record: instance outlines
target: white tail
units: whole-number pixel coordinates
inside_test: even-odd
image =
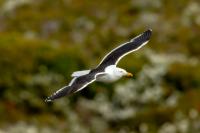
[[[88,73],[92,70],[81,70],[83,71],[79,71],[73,72],[71,76],[73,77],[77,77],[82,76],[88,74],[90,74]]]

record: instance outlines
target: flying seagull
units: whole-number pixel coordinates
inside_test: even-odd
[[[130,77],[134,76],[132,74],[123,69],[116,66],[120,59],[130,53],[135,51],[139,49],[146,44],[147,44],[150,38],[152,33],[152,29],[148,29],[148,30],[139,35],[132,39],[130,41],[123,44],[114,49],[105,56],[96,68],[90,70],[86,70],[73,72],[71,76],[73,77],[73,78],[69,84],[70,85],[65,86],[54,93],[44,101],[49,102],[62,97],[65,96],[75,93],[83,89],[87,86],[95,81],[106,82],[113,82],[119,79],[124,76]]]

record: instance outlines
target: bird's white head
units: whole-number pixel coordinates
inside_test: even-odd
[[[133,77],[133,74],[128,72],[125,70],[121,68],[118,68],[114,70],[118,71],[114,73],[116,74],[116,75],[120,77],[124,77],[123,76],[131,78],[129,77]]]

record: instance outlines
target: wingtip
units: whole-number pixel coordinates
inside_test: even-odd
[[[143,33],[146,33],[151,34],[152,33],[152,29],[150,28]]]
[[[150,28],[148,29],[139,35],[129,41],[131,42],[138,38],[139,37],[142,37],[143,41],[144,40],[148,41],[150,38],[152,34],[152,29]],[[140,38],[140,39],[141,39],[141,38]]]
[[[152,32],[152,29],[150,28],[146,31],[148,31]]]
[[[152,29],[149,28],[149,29],[144,32],[143,35],[145,35],[148,39],[149,40],[152,34]]]
[[[45,100],[45,102],[52,102],[52,99],[49,97],[48,96]]]

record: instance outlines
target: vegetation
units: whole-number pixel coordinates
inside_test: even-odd
[[[198,0],[159,1],[145,0],[135,1],[137,0],[126,1],[118,0],[112,1],[98,0],[94,1],[84,0],[42,0],[38,1],[30,0],[0,0],[0,8],[0,103],[0,132],[17,133],[25,132],[38,133],[64,132],[75,133],[103,133],[101,132],[112,133],[116,132],[123,133],[127,132],[136,133],[199,133],[200,131],[200,56],[200,5]],[[74,71],[91,68],[94,68],[107,52],[122,43],[134,37],[149,28],[153,28],[153,35],[149,43],[139,51],[127,56],[118,65],[135,74],[133,79],[123,79],[113,84],[94,83],[82,91],[71,96],[60,99],[52,103],[45,103],[44,99],[59,88],[67,84],[71,79],[70,75]]]

